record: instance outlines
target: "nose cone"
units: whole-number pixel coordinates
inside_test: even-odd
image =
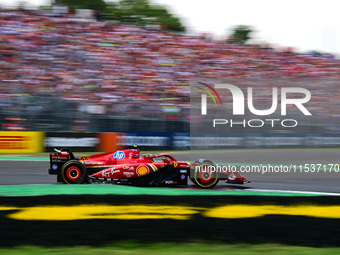
[[[246,177],[242,176],[239,174],[235,172],[230,172],[232,173],[229,173],[227,180],[226,179],[227,183],[241,184],[250,183],[250,182]]]

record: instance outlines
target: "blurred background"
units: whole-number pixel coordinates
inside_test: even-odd
[[[236,15],[229,6],[240,6],[236,3],[223,1],[226,20],[221,19],[220,1],[213,1],[209,6],[203,1],[174,2],[139,0],[104,1],[76,0],[58,0],[54,1],[24,1],[10,2],[0,1],[0,69],[0,126],[2,131],[81,132],[101,133],[106,132],[119,132],[124,134],[124,139],[119,138],[122,146],[137,142],[145,146],[178,149],[189,148],[190,121],[195,122],[197,116],[190,116],[190,86],[200,81],[212,84],[226,82],[237,84],[241,88],[254,87],[260,92],[256,94],[258,109],[265,109],[268,105],[268,94],[273,86],[305,87],[312,92],[312,99],[307,106],[314,118],[299,119],[299,127],[294,129],[226,130],[231,136],[260,137],[274,135],[297,138],[314,137],[312,144],[306,145],[306,141],[290,144],[297,147],[310,146],[340,146],[335,137],[340,133],[339,112],[339,93],[340,63],[338,59],[339,47],[337,40],[338,28],[329,17],[334,17],[332,8],[328,6],[329,13],[323,13],[314,2],[307,5],[289,5],[290,1],[281,10],[292,10],[291,16],[284,14],[267,1],[259,1],[256,6],[247,5]],[[307,21],[314,17],[325,17],[326,22],[318,26]],[[233,147],[247,147],[252,142],[242,142]],[[286,16],[284,21],[274,18],[275,12],[280,17]],[[301,31],[300,37],[292,40],[296,35],[296,28]],[[268,23],[272,23],[272,35],[269,36]],[[281,37],[283,43],[292,43],[284,46],[278,44]],[[202,26],[197,20],[198,15],[204,21]],[[272,146],[277,147],[283,145],[276,141]],[[315,35],[320,39],[316,44]],[[261,16],[265,10],[267,16]],[[291,112],[291,118],[297,113]]]

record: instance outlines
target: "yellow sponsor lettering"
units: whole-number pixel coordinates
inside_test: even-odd
[[[311,217],[328,218],[340,218],[340,206],[328,206],[306,205],[289,206],[269,205],[227,205],[218,207],[208,210],[203,214],[205,217],[222,218],[234,219],[239,218],[246,218],[261,217],[267,215],[280,215],[303,216]]]
[[[0,211],[13,210],[18,210],[21,208],[15,207],[10,207],[4,206],[0,206]]]
[[[7,216],[12,219],[21,220],[40,220],[53,221],[76,220],[105,219],[132,220],[151,219],[165,219],[188,220],[191,215],[201,212],[198,208],[182,206],[147,205],[121,205],[117,206],[111,205],[80,205],[76,206],[42,206],[22,208],[19,212],[13,213]]]
[[[189,220],[195,215],[199,215],[210,218],[233,219],[262,217],[266,215],[281,215],[300,216],[324,218],[333,218],[340,219],[340,206],[336,205],[332,206],[304,205],[289,206],[271,205],[228,205],[211,208],[203,208],[186,206],[170,205],[149,205],[145,204],[137,205],[96,205],[91,204],[87,205],[59,206],[12,207],[8,206],[0,206],[0,211],[11,211],[15,210],[15,212],[10,212],[6,217],[17,220],[32,220],[55,221],[103,219],[126,220],[161,219]]]

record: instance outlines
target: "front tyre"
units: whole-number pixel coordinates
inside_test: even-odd
[[[76,160],[72,160],[67,162],[62,166],[61,172],[61,176],[64,183],[69,184],[80,184],[84,182],[86,178],[87,174],[87,171],[85,166],[80,162]]]
[[[193,162],[199,164],[199,168],[198,169],[196,168],[193,174],[193,178],[190,178],[193,183],[201,187],[202,188],[211,188],[215,186],[218,182],[219,181],[218,177],[218,173],[217,169],[215,165],[212,161],[206,160],[202,160],[204,161],[199,161]]]

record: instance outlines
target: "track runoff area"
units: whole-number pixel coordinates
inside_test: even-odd
[[[340,193],[338,189],[338,173],[334,169],[327,171],[286,173],[288,172],[247,172],[241,173],[253,182],[245,185],[228,185],[221,181],[217,187],[209,190],[200,189],[191,184],[186,188],[159,188],[93,184],[75,185],[56,184],[55,178],[47,174],[48,156],[33,159],[29,157],[21,158],[1,157],[0,204],[0,223],[3,229],[0,233],[0,246],[36,245],[47,246],[103,245],[132,240],[145,243],[164,242],[186,242],[194,240],[203,240],[207,242],[240,243],[276,243],[311,246],[339,246],[338,237],[340,233]],[[231,165],[236,167],[266,165],[283,166],[306,164],[336,164],[339,150],[247,150],[213,151],[206,152],[204,157],[222,165]],[[174,157],[180,160],[186,160],[194,155],[187,152],[173,152]]]

